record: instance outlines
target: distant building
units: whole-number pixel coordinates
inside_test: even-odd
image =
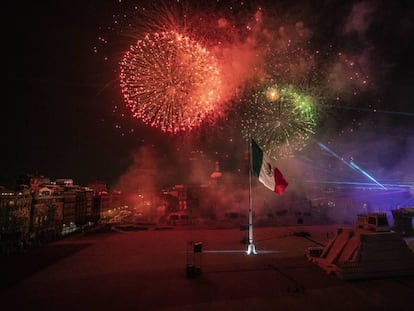
[[[62,187],[51,185],[47,185],[34,192],[31,210],[31,215],[30,230],[33,235],[38,235],[44,232],[52,233],[55,235],[59,233],[62,227],[63,221],[63,209],[64,205],[63,196],[64,189]]]
[[[112,205],[112,199],[110,193],[105,191],[103,191],[95,193],[93,203],[93,218],[99,220],[99,219],[103,220],[107,219],[110,213],[111,213]]]
[[[67,229],[65,228],[71,228],[75,227],[75,220],[76,198],[76,189],[72,187],[66,187],[63,193],[63,217],[62,221],[63,223],[63,231],[64,233]]]
[[[93,211],[94,205],[94,194],[93,190],[88,187],[84,187],[76,185],[68,185],[64,186],[63,199],[64,204],[63,207],[63,229],[73,228],[69,230],[81,228],[90,222],[94,221]]]
[[[211,183],[216,186],[216,185],[220,183],[222,176],[222,172],[221,174],[219,162],[216,162],[215,165],[215,171],[211,173],[210,178]]]
[[[187,187],[183,185],[175,185],[174,189],[177,194],[178,202],[179,203],[178,208],[180,210],[187,210]]]
[[[28,235],[30,227],[30,210],[32,201],[32,197],[29,188],[24,188],[17,190],[11,190],[0,186],[0,239],[20,239],[24,238]]]
[[[102,182],[96,181],[98,182],[93,183],[88,185],[88,188],[92,189],[95,193],[104,192],[109,192],[109,190],[106,184]]]
[[[42,175],[25,174],[19,176],[16,181],[16,185],[18,186],[25,185],[29,187],[32,191],[36,191],[41,187],[44,185],[50,184],[50,178]]]
[[[55,184],[61,186],[70,186],[74,185],[73,179],[69,178],[60,178],[55,180]]]

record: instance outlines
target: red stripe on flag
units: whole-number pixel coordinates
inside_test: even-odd
[[[275,188],[274,190],[277,194],[282,195],[288,185],[288,183],[280,171],[275,166],[274,170]]]

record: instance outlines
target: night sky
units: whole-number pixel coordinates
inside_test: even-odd
[[[115,64],[132,40],[123,39],[99,55],[93,51],[99,36],[106,32],[101,29],[113,22],[113,14],[126,8],[121,1],[47,1],[23,3],[9,3],[4,6],[3,45],[6,83],[4,87],[5,96],[0,113],[2,155],[0,175],[0,185],[12,185],[18,175],[26,173],[41,174],[53,178],[73,178],[77,184],[86,184],[99,180],[112,185],[125,172],[133,160],[133,154],[144,144],[154,145],[165,154],[174,149],[171,143],[174,139],[142,124],[135,125],[134,132],[126,134],[116,126],[128,127],[132,121],[128,117],[121,122],[113,112],[114,106],[123,105]],[[414,79],[413,48],[412,41],[414,37],[414,11],[409,1],[316,1],[314,5],[305,4],[289,7],[289,1],[258,1],[257,3],[274,3],[284,10],[288,8],[312,27],[316,44],[329,42],[350,50],[369,48],[376,59],[371,59],[371,73],[375,86],[372,91],[361,95],[351,109],[340,112],[326,121],[326,127],[339,122],[339,127],[331,132],[340,133],[341,129],[350,128],[355,118],[361,121],[361,127],[379,136],[369,136],[368,141],[378,140],[378,151],[394,149],[375,161],[385,167],[392,166],[395,157],[400,158],[403,151],[413,161],[414,111],[413,93]],[[361,28],[344,32],[354,4],[363,3],[376,10],[367,20],[359,21]],[[223,137],[216,130],[219,142],[202,139],[197,144],[209,143],[208,148],[220,149]],[[382,149],[379,137],[388,139]],[[369,110],[370,106],[377,109],[376,114]],[[109,56],[109,61],[105,61],[105,53]]]
[[[86,183],[96,180],[111,181],[122,168],[124,159],[127,155],[128,141],[120,139],[109,119],[112,108],[111,99],[100,95],[100,91],[111,78],[109,73],[102,65],[102,61],[93,54],[93,45],[99,33],[99,25],[104,23],[109,14],[99,1],[85,3],[81,1],[42,1],[41,3],[15,4],[8,4],[9,10],[5,11],[9,22],[6,26],[7,45],[6,52],[6,100],[2,108],[1,119],[1,128],[3,147],[1,184],[9,184],[21,173],[38,173],[52,178],[69,177],[80,183]]]

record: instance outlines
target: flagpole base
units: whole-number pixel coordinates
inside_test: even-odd
[[[257,252],[254,244],[252,243],[251,242],[248,246],[246,253],[249,255],[254,254],[254,255],[258,253]]]

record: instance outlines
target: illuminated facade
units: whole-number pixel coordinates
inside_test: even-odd
[[[24,238],[28,235],[30,227],[30,212],[32,201],[32,197],[29,189],[25,188],[18,190],[10,190],[0,186],[0,236],[5,237]]]

